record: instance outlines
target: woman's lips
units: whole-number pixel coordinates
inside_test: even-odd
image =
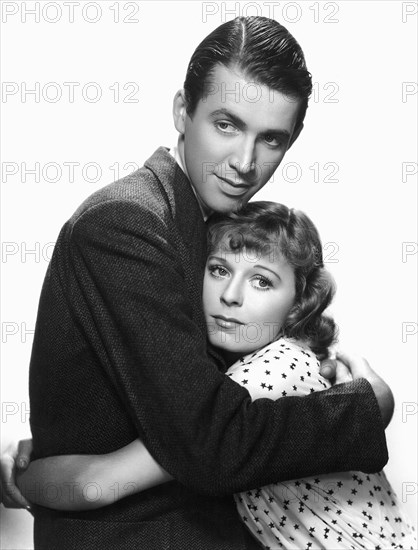
[[[229,330],[231,329],[235,329],[239,326],[245,324],[234,318],[228,318],[221,316],[213,316],[213,318],[216,324],[221,328]]]

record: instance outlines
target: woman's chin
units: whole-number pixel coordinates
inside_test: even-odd
[[[214,345],[215,348],[224,359],[228,366],[232,364],[236,361],[250,352],[251,351],[241,350],[239,348],[227,347],[222,347]]]

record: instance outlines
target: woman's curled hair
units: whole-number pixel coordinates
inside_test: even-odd
[[[333,319],[323,313],[331,302],[335,292],[335,285],[332,277],[323,265],[322,246],[317,229],[308,216],[302,212],[277,203],[266,201],[255,201],[249,203],[237,212],[229,214],[215,214],[210,221],[208,235],[208,253],[211,254],[221,246],[225,247],[229,251],[240,251],[244,249],[263,256],[280,254],[294,270],[296,293],[295,302],[286,319],[280,335],[304,342],[321,360],[328,357],[329,347],[336,341],[337,327]]]

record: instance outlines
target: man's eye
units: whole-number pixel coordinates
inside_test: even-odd
[[[276,147],[278,147],[282,145],[282,141],[279,137],[272,135],[266,135],[265,134],[264,139],[269,145]]]
[[[218,121],[220,122],[216,122],[215,124],[218,129],[224,133],[233,133],[237,130],[236,129],[231,123],[223,121]]]

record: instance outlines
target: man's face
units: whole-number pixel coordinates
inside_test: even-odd
[[[199,101],[191,118],[185,113],[183,127],[184,141],[179,150],[189,178],[206,210],[220,212],[234,211],[248,202],[251,197],[267,183],[282,160],[291,142],[301,101],[292,100],[281,93],[247,79],[241,72],[218,65],[214,70],[208,89],[208,95]]]

